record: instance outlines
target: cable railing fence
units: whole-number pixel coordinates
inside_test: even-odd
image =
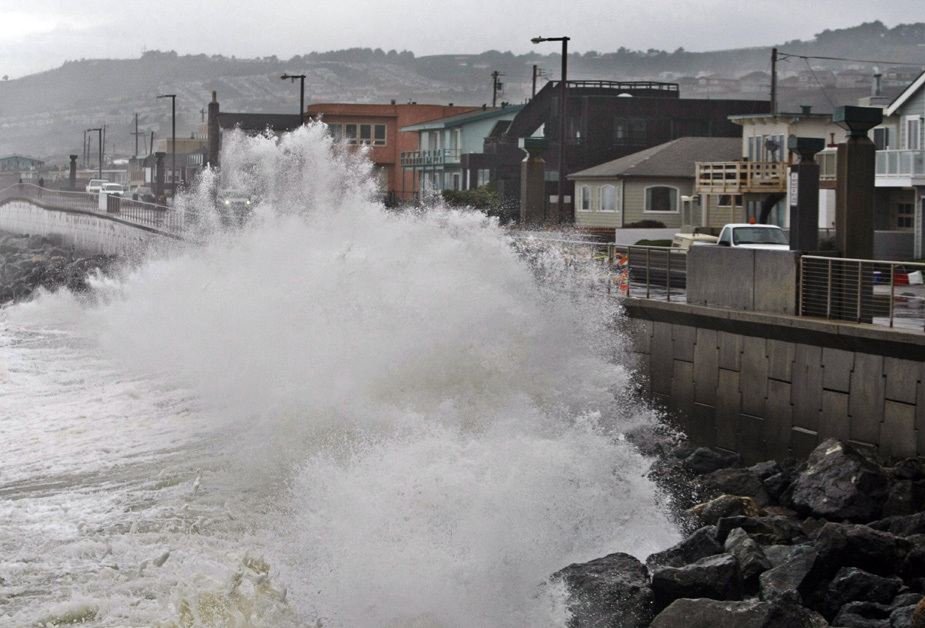
[[[798,315],[881,325],[908,329],[925,330],[925,286],[923,282],[925,264],[919,263],[833,258],[803,255],[801,261]]]

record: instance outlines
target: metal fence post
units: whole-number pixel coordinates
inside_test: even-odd
[[[895,291],[895,264],[890,263],[890,296],[889,319],[889,326],[893,328],[894,309],[894,305],[895,299],[894,295]]]

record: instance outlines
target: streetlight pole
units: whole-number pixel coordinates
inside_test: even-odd
[[[301,87],[300,96],[299,119],[300,127],[304,122],[304,87],[306,75],[302,74],[298,75],[291,75],[286,73],[279,77],[283,80],[290,79],[293,84],[296,79],[300,79],[300,89]]]
[[[172,159],[171,182],[173,183],[172,190],[174,197],[176,194],[176,132],[176,127],[175,123],[176,119],[175,112],[175,108],[176,94],[167,94],[163,95],[158,95],[157,98],[170,98],[172,102],[172,140],[171,149]]]
[[[86,132],[98,132],[99,163],[98,170],[98,178],[102,179],[103,152],[102,135],[102,128],[97,128],[87,129]]]
[[[562,221],[564,217],[564,189],[566,168],[565,163],[565,153],[567,114],[567,58],[569,37],[554,37],[548,38],[536,37],[531,40],[534,44],[550,41],[562,41],[562,62],[560,92],[560,103],[559,146],[558,199],[558,220]]]

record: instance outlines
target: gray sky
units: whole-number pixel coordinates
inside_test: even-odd
[[[490,50],[551,53],[560,50],[559,43],[530,44],[534,36],[570,36],[569,51],[613,52],[620,48],[702,51],[779,44],[796,39],[807,40],[823,30],[845,28],[880,19],[889,27],[925,20],[925,3],[921,0],[639,0],[633,2],[609,0],[285,0],[242,1],[216,0],[96,0],[92,3],[75,0],[0,0],[0,74],[14,78],[60,66],[64,61],[85,58],[138,58],[144,50],[174,50],[180,54],[215,54],[257,57],[275,55],[282,59],[309,52],[358,47],[409,50],[418,56],[453,53],[476,53]]]

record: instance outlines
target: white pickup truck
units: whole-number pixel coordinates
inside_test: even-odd
[[[779,226],[762,224],[744,224],[728,224],[723,227],[717,239],[717,245],[738,248],[777,250],[789,250],[789,241],[783,230]]]

